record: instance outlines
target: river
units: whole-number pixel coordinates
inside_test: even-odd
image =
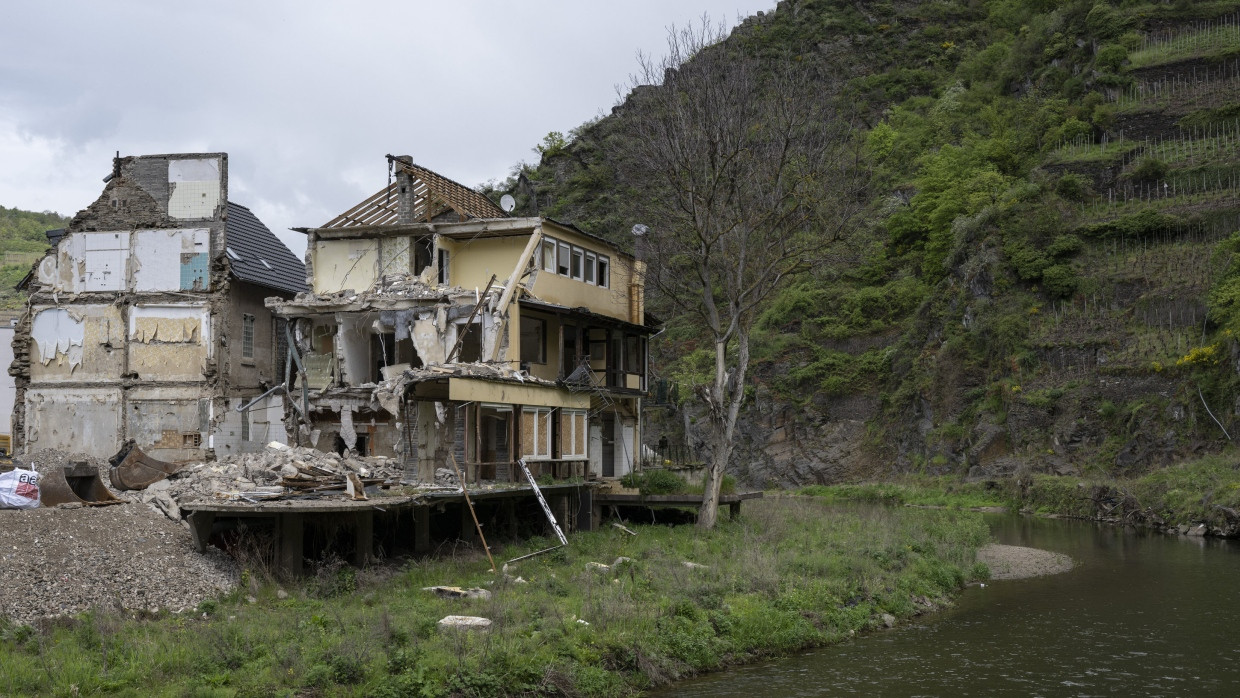
[[[1240,543],[1182,537],[1085,522],[1038,519],[1011,515],[988,515],[996,542],[1036,547],[1068,554],[1078,563],[1073,571],[1049,577],[993,582],[964,590],[955,607],[917,619],[899,627],[793,657],[759,663],[676,684],[653,695],[685,697],[732,696],[749,698],[854,695],[897,696],[1095,696],[1121,693],[1143,696],[1240,696]]]

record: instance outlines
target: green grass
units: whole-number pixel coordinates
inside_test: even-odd
[[[979,514],[938,510],[841,511],[809,498],[778,498],[747,503],[744,516],[708,532],[689,527],[634,526],[636,537],[614,529],[574,535],[565,549],[520,563],[509,572],[529,580],[526,584],[495,582],[478,554],[414,563],[386,581],[349,568],[330,568],[291,590],[289,599],[278,600],[274,587],[256,587],[257,604],[245,603],[242,591],[186,614],[143,618],[101,611],[32,628],[0,622],[0,695],[81,694],[228,696],[257,695],[562,695],[621,696],[702,671],[842,640],[854,632],[881,626],[883,613],[907,618],[950,598],[969,580],[986,576],[973,559],[989,533]],[[435,622],[448,614],[479,615],[495,621],[490,633],[463,635],[438,633]],[[420,590],[436,583],[491,587],[492,599],[449,601]],[[586,562],[610,563],[622,555],[633,560],[607,572],[587,569]],[[544,539],[503,550],[502,556],[518,555],[549,545]]]
[[[849,501],[898,505],[942,507],[961,509],[1004,506],[1008,503],[1001,492],[988,489],[984,483],[964,483],[953,477],[908,477],[896,482],[868,483],[823,486],[818,485],[801,488],[797,493],[820,498],[829,502],[842,502]]]
[[[1199,30],[1189,30],[1178,32],[1168,40],[1160,41],[1130,53],[1128,59],[1132,68],[1139,68],[1169,63],[1192,58],[1204,57],[1231,49],[1240,47],[1240,27],[1218,24]]]

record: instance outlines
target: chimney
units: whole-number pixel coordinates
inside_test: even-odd
[[[414,188],[413,177],[403,170],[402,165],[413,165],[412,157],[408,155],[400,155],[398,156],[388,156],[395,170],[398,223],[403,224],[414,223]]]

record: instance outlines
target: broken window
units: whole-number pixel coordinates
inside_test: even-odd
[[[273,358],[274,374],[277,381],[282,380],[286,374],[286,366],[288,359],[287,320],[282,318],[272,318],[272,325],[274,354]]]
[[[520,362],[525,363],[535,363],[542,364],[546,362],[546,320],[523,316],[520,319]]]
[[[438,275],[437,280],[440,285],[447,285],[450,283],[449,268],[449,251],[441,248],[438,252]]]
[[[626,335],[625,340],[625,345],[624,368],[627,373],[642,373],[643,356],[641,338],[636,335]]]
[[[541,246],[541,269],[552,273],[556,273],[556,253],[557,243],[554,238],[544,237]]]
[[[246,359],[254,359],[254,353],[255,316],[250,314],[242,314],[242,357]]]
[[[604,288],[609,288],[609,273],[610,271],[609,258],[599,254],[597,265],[597,285]]]
[[[431,266],[433,244],[432,239],[428,236],[424,236],[416,239],[414,244],[412,264],[413,263],[412,271],[414,275],[419,275],[427,268]]]
[[[478,455],[477,463],[498,464],[511,462],[511,456],[509,447],[513,413],[511,406],[502,405],[482,404],[479,410],[479,420],[477,438]]]
[[[566,459],[575,458],[584,459],[587,455],[587,415],[586,410],[561,409],[561,456]]]
[[[370,380],[377,383],[383,380],[383,368],[396,363],[396,343],[394,333],[376,333],[371,336],[371,360],[372,368]]]
[[[529,459],[549,459],[553,457],[552,446],[552,439],[553,409],[548,407],[527,407],[523,409],[521,425],[522,456]]]
[[[476,362],[481,361],[482,356],[481,335],[481,330],[480,323],[475,322],[468,324],[463,324],[458,325],[458,332],[465,332],[457,359],[460,362]]]

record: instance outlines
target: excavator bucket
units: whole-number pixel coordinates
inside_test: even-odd
[[[97,468],[86,463],[79,461],[63,467],[50,469],[39,480],[40,499],[43,506],[52,507],[60,504],[75,503],[90,505],[103,505],[123,502],[111,493],[101,480]]]
[[[119,490],[143,490],[153,483],[164,479],[183,468],[184,464],[169,463],[150,457],[137,447],[133,440],[128,440],[110,460],[111,466],[110,475],[113,486]]]

